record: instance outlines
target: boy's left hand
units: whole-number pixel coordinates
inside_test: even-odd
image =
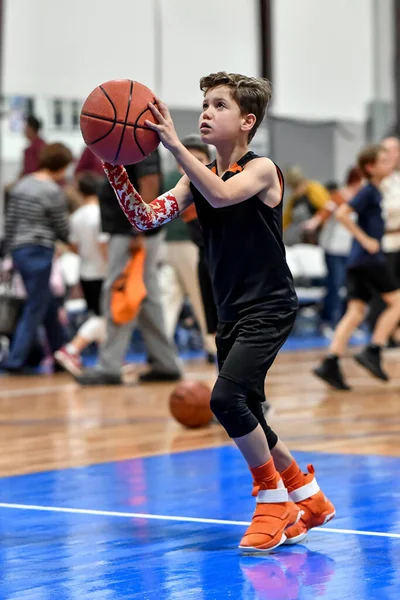
[[[160,99],[156,98],[155,100],[155,104],[149,102],[149,107],[151,111],[158,123],[154,123],[148,120],[145,121],[145,125],[158,133],[162,143],[166,148],[172,152],[180,145],[180,141],[176,132],[174,124],[168,109],[167,107]]]

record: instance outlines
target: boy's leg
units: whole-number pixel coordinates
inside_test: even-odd
[[[283,482],[289,493],[289,497],[300,509],[302,513],[301,517],[297,523],[290,527],[285,531],[286,539],[285,544],[293,544],[298,543],[305,539],[310,529],[324,525],[335,517],[336,512],[333,504],[324,494],[321,490],[315,477],[314,467],[309,464],[307,468],[308,472],[304,473],[291,455],[288,449],[282,441],[278,439],[276,446],[271,452],[275,463],[280,474]],[[288,463],[290,456],[292,461],[286,468],[282,469],[278,467],[279,464],[283,465]]]
[[[80,376],[82,373],[82,367],[81,354],[86,347],[93,342],[101,343],[104,342],[106,334],[106,322],[105,318],[101,316],[101,308],[100,308],[103,280],[87,280],[81,279],[80,283],[86,303],[87,312],[91,315],[81,326],[73,338],[64,346],[54,353],[54,358],[62,367],[75,376]]]
[[[364,320],[366,309],[366,304],[361,300],[356,300],[354,299],[349,301],[347,310],[346,310],[345,314],[338,324],[332,341],[329,350],[329,354],[339,357],[343,356],[344,353],[347,348],[349,340],[356,329],[362,322]]]
[[[330,346],[328,355],[317,368],[313,371],[315,375],[322,379],[333,387],[339,390],[349,390],[350,388],[345,381],[339,366],[339,360],[346,350],[350,337],[363,320],[364,318],[366,306],[365,302],[359,299],[350,299],[345,314],[337,326],[332,342]]]
[[[382,295],[382,297],[385,302],[387,307],[380,316],[373,331],[371,342],[379,346],[385,346],[391,334],[397,327],[400,317],[400,290]]]
[[[244,457],[257,484],[257,504],[251,524],[242,539],[239,547],[245,552],[269,552],[286,541],[285,531],[297,522],[301,515],[298,507],[290,501],[288,493],[274,464],[263,429],[248,407],[246,401],[247,390],[241,385],[220,375],[213,389],[211,400],[211,409],[241,452]]]
[[[396,329],[400,318],[400,291],[397,291],[381,294],[382,298],[385,302],[387,307],[380,315],[375,326],[370,344],[360,353],[354,356],[357,362],[363,366],[372,374],[381,380],[388,381],[389,377],[382,368],[381,363],[381,349],[386,346],[390,336]]]
[[[299,509],[289,501],[288,494],[275,467],[269,448],[276,443],[277,437],[266,424],[261,404],[266,373],[291,329],[294,319],[285,317],[281,320],[277,318],[272,322],[261,319],[244,320],[238,323],[219,324],[216,338],[218,363],[220,374],[214,387],[211,400],[211,407],[215,415],[241,451],[248,464],[254,480],[259,485],[252,491],[257,498],[257,504],[252,523],[246,532],[240,544],[241,550],[253,552],[269,552],[286,540],[285,530],[299,519]],[[249,403],[249,388],[254,387],[259,388],[262,379],[262,384],[259,394],[255,394]]]
[[[286,539],[285,544],[292,544],[301,542],[306,536],[310,529],[324,524],[335,517],[335,509],[333,505],[326,497],[320,489],[315,477],[312,465],[308,465],[308,474],[302,471],[287,447],[270,428],[265,419],[261,406],[262,397],[255,392],[249,391],[247,398],[247,404],[253,414],[257,417],[264,432],[276,469],[279,473],[285,486],[289,493],[289,497],[304,512],[296,524],[288,528],[285,532]],[[253,495],[257,495],[259,487],[256,479],[254,482]]]

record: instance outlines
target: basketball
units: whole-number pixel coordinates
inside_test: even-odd
[[[170,396],[169,403],[171,414],[177,421],[186,427],[191,428],[197,428],[205,426],[211,422],[213,415],[210,406],[211,390],[207,385],[201,382],[193,381],[184,381],[176,386]]]
[[[148,106],[148,102],[154,102],[155,96],[151,90],[141,83],[131,80],[111,80],[96,87],[87,98],[82,107],[80,117],[80,126],[83,138],[86,144],[99,158],[112,164],[125,165],[138,163],[151,154],[157,147],[160,141],[157,133],[144,125],[145,120],[156,122]]]

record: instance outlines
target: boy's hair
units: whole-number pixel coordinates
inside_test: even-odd
[[[358,158],[358,165],[365,178],[370,179],[371,176],[367,168],[368,166],[373,165],[377,162],[378,157],[380,153],[383,149],[380,144],[372,144],[367,146],[359,153]]]
[[[205,154],[210,161],[211,157],[211,153],[208,145],[202,141],[200,136],[196,134],[192,134],[182,139],[182,143],[184,147],[190,150],[191,149],[197,150]]]
[[[52,172],[56,172],[67,167],[73,160],[73,156],[70,150],[63,143],[53,143],[45,146],[40,153],[39,162],[39,167],[42,169],[46,169]]]
[[[82,196],[87,197],[97,195],[98,193],[100,181],[99,177],[94,174],[90,172],[84,172],[79,176],[78,181],[78,189]]]
[[[26,125],[30,127],[33,131],[37,132],[41,129],[42,125],[41,121],[34,116],[33,115],[29,115],[26,119]]]
[[[222,71],[221,72],[213,73],[200,79],[200,89],[205,93],[209,90],[219,86],[226,86],[230,88],[233,100],[237,103],[243,115],[252,114],[256,115],[256,121],[252,129],[249,133],[248,139],[249,143],[253,138],[264,117],[268,105],[271,99],[272,93],[271,83],[266,79],[261,78],[249,77],[239,74]]]

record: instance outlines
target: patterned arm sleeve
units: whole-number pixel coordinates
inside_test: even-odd
[[[121,208],[131,224],[139,230],[144,231],[156,228],[172,220],[178,216],[180,211],[177,200],[174,195],[170,191],[164,194],[147,204],[143,200],[140,195],[133,186],[123,166],[115,166],[109,163],[103,163],[104,170],[117,198]]]

